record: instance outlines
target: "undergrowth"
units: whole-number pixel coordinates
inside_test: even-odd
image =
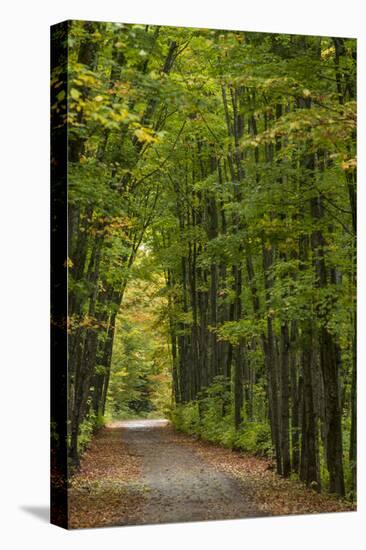
[[[175,427],[179,430],[189,434],[197,436],[203,439],[223,446],[229,448],[243,451],[262,456],[272,457],[273,453],[272,448],[270,428],[268,424],[261,422],[249,421],[245,421],[237,431],[234,426],[233,416],[231,410],[225,410],[225,403],[222,397],[219,398],[211,393],[203,399],[194,401],[176,406],[171,413],[171,419]]]

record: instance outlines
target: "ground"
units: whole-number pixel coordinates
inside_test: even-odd
[[[166,420],[141,420],[135,421],[115,422],[100,430],[82,460],[80,470],[73,478],[69,492],[69,522],[71,528],[78,528],[114,525],[128,525],[241,518],[293,514],[347,511],[355,509],[350,503],[307,489],[298,481],[281,479],[273,470],[270,460],[248,455],[213,445],[175,431]]]

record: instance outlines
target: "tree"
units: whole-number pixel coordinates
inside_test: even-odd
[[[191,415],[191,429],[200,435],[237,447],[274,454],[278,473],[286,477],[293,473],[319,491],[329,478],[328,489],[340,495],[355,490],[356,455],[355,272],[356,193],[355,150],[355,40],[230,31],[72,22],[69,35],[69,260],[69,381],[70,459],[77,464],[83,422],[92,417],[102,418],[107,409],[147,414],[154,393],[149,346],[134,331],[135,322],[122,320],[129,306],[126,297],[154,272],[160,283],[157,292],[165,305],[159,318],[169,341],[173,416],[178,426],[183,414]],[[141,261],[150,267],[143,275],[137,267]],[[134,353],[144,348],[141,365]],[[350,439],[348,457],[343,442]]]

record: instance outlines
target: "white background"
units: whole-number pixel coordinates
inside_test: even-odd
[[[1,352],[0,401],[2,412],[0,419],[0,495],[2,511],[0,517],[0,541],[6,550],[14,548],[60,549],[65,548],[92,549],[189,548],[228,548],[355,549],[364,547],[365,530],[365,415],[365,337],[363,328],[365,319],[365,226],[362,214],[365,206],[364,178],[365,174],[365,21],[362,16],[362,1],[316,0],[168,0],[85,0],[21,1],[13,0],[2,12],[1,23],[0,104],[1,168],[0,233],[1,283],[0,318]],[[49,121],[49,25],[66,19],[83,19],[266,31],[359,37],[359,149],[364,155],[360,160],[359,193],[359,362],[359,513],[281,518],[257,519],[190,524],[102,529],[68,532],[47,524],[48,482],[49,362]]]

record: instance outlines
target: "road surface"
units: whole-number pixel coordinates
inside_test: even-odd
[[[166,420],[142,420],[138,421],[128,421],[117,423],[123,429],[122,433],[130,454],[142,460],[142,481],[145,488],[145,499],[141,519],[143,523],[157,523],[191,521],[242,518],[264,515],[257,508],[251,497],[250,486],[246,487],[245,483],[216,468],[206,461],[189,446],[185,445],[182,438],[172,430]]]

